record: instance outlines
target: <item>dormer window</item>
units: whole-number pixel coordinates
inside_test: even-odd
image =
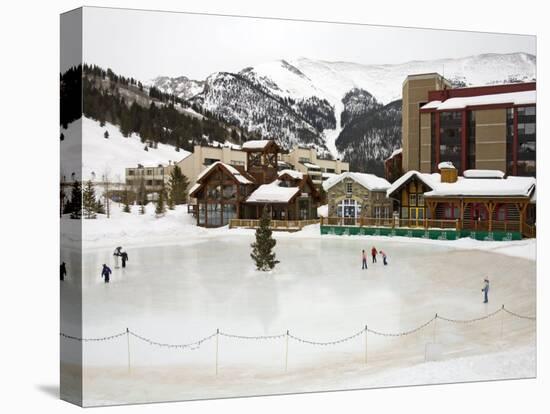
[[[347,194],[351,194],[353,191],[353,186],[351,182],[347,182],[349,183],[346,183],[346,192]]]

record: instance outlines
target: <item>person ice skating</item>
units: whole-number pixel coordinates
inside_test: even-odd
[[[368,268],[367,263],[367,256],[365,250],[362,250],[362,269],[366,269]]]
[[[381,250],[380,251],[379,253],[382,255],[383,260],[383,264],[386,266],[388,264],[387,261],[387,256],[385,252]]]
[[[122,267],[123,268],[127,267],[126,266],[126,262],[128,261],[128,255],[126,251],[124,251],[121,253]]]
[[[105,283],[109,283],[110,279],[110,275],[112,272],[112,270],[105,264],[103,264],[101,275],[104,279]]]
[[[483,287],[481,290],[484,294],[484,302],[482,303],[488,303],[489,282],[488,278],[485,278]]]
[[[60,266],[60,280],[63,281],[67,273],[66,269],[66,265],[65,262],[62,262]]]
[[[122,248],[120,245],[118,248],[117,246],[113,254],[113,255],[115,258],[115,269],[118,268],[119,268],[119,257],[123,256],[122,255]]]
[[[376,263],[377,262],[376,258],[377,254],[378,253],[376,248],[373,246],[371,250],[372,260],[373,263]]]

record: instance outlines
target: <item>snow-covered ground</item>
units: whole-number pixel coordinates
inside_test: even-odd
[[[168,161],[177,162],[189,155],[189,152],[183,150],[177,151],[172,145],[158,144],[158,148],[149,148],[148,152],[144,150],[145,145],[135,133],[126,138],[121,134],[118,126],[108,123],[101,127],[100,123],[85,117],[69,124],[67,129],[61,129],[65,139],[61,142],[61,151],[62,157],[61,176],[70,181],[72,172],[76,173],[76,178],[80,180],[80,169],[82,170],[83,180],[102,181],[102,176],[107,174],[113,182],[124,182],[125,176],[125,167],[137,167],[138,163],[148,166],[168,165]],[[107,140],[104,136],[106,130],[110,136]]]
[[[535,315],[535,241],[483,243],[467,239],[446,242],[404,238],[320,236],[318,224],[296,233],[276,232],[278,266],[270,273],[257,273],[249,256],[254,231],[198,228],[184,205],[156,219],[152,203],[143,217],[135,207],[131,214],[121,212],[115,203],[112,219],[83,220],[82,311],[85,337],[96,337],[123,332],[127,329],[162,343],[188,343],[209,335],[219,329],[224,333],[242,335],[280,335],[287,332],[312,341],[333,341],[361,331],[366,324],[373,330],[393,333],[415,328],[438,314],[450,318],[467,319],[489,314],[504,304],[511,310],[524,315]],[[125,336],[109,341],[84,343],[85,395],[88,404],[138,402],[384,386],[527,377],[535,376],[535,323],[502,313],[474,324],[455,324],[439,320],[413,335],[396,338],[368,334],[368,365],[364,365],[365,334],[338,345],[318,346],[289,340],[288,369],[285,373],[285,337],[259,340],[219,337],[219,376],[215,376],[215,338],[194,349],[175,349],[155,346],[131,336],[131,372],[127,371],[127,342]],[[77,286],[71,276],[78,264],[78,252],[71,249],[77,237],[76,232],[62,237],[69,276],[62,286],[62,297],[68,298]],[[120,244],[129,251],[128,268],[114,270],[110,285],[103,284],[99,274],[102,262],[113,266],[112,250]],[[369,264],[369,270],[360,270],[360,249],[369,250],[373,245],[389,254],[389,265]],[[65,303],[62,332],[76,335],[73,304]],[[442,360],[424,363],[425,344],[435,341],[441,345]],[[488,275],[492,283],[489,305],[481,304],[481,282]],[[78,221],[66,219],[69,226]]]

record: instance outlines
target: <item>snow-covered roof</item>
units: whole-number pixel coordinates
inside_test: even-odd
[[[470,106],[484,105],[503,104],[523,105],[536,103],[536,90],[532,90],[530,91],[510,92],[506,93],[483,95],[467,97],[460,97],[450,98],[444,101],[435,100],[428,103],[420,109],[452,110],[457,109],[463,109]]]
[[[442,162],[441,161],[438,165],[438,169],[440,170],[443,169],[455,169],[455,167],[452,162],[446,161]]]
[[[350,178],[359,184],[371,191],[381,190],[386,190],[390,187],[390,183],[385,179],[372,174],[353,172],[346,172],[339,175],[330,178],[323,182],[323,187],[325,191],[327,191],[334,186],[346,178]]]
[[[272,141],[268,140],[249,140],[251,141],[246,141],[242,146],[243,149],[263,149]]]
[[[505,174],[505,173],[499,170],[492,170],[474,169],[470,169],[463,172],[463,176],[466,178],[500,178],[500,179],[504,178]]]
[[[201,184],[199,183],[195,183],[190,189],[188,192],[188,194],[191,194],[199,188]]]
[[[295,179],[299,179],[299,180],[303,179],[303,173],[300,172],[295,170],[288,169],[284,169],[278,173],[279,178],[280,177],[285,174],[289,175],[290,176]]]
[[[423,194],[427,197],[530,197],[536,185],[536,179],[532,177],[522,177],[510,176],[506,178],[467,178],[459,176],[456,182],[452,183],[447,183],[441,182],[441,176],[437,173],[431,174],[418,172],[413,170],[408,172],[394,182],[387,191],[388,197],[409,180],[414,175],[431,189]]]
[[[403,149],[401,148],[397,148],[399,149],[394,150],[388,158],[387,158],[388,160],[403,152]]]
[[[197,183],[205,176],[214,168],[219,165],[221,165],[227,169],[241,184],[253,184],[253,182],[241,174],[241,172],[232,166],[228,164],[224,163],[220,161],[216,161],[200,173],[197,177]]]
[[[311,169],[320,170],[320,166],[317,165],[309,162],[303,162],[302,164],[309,169]]]
[[[262,185],[255,190],[248,198],[246,202],[249,203],[287,203],[300,191],[300,187],[282,187],[278,185],[282,182],[280,180],[276,180],[271,183]]]

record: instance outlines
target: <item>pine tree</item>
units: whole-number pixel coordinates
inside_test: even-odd
[[[82,212],[82,193],[81,186],[79,181],[75,180],[71,191],[71,197],[70,201],[65,204],[64,214],[70,214],[70,219],[80,219]]]
[[[93,184],[90,179],[86,184],[86,185],[83,191],[82,198],[82,204],[84,217],[88,219],[96,219],[97,203],[95,195],[95,190]]]
[[[109,138],[109,133],[106,129],[104,133],[104,138],[107,139]]]
[[[159,217],[163,216],[166,212],[166,208],[164,200],[164,189],[163,189],[159,191],[155,212],[156,216]]]
[[[271,221],[267,207],[264,207],[260,221],[259,227],[257,228],[255,233],[256,241],[251,244],[252,250],[251,257],[255,262],[257,270],[266,271],[273,269],[279,261],[275,259],[275,253],[272,251],[276,244],[276,240],[272,238],[272,231],[270,228]]]
[[[178,205],[185,204],[187,200],[187,190],[189,182],[187,178],[183,175],[181,170],[179,166],[176,164],[170,175],[169,184],[170,193],[170,197],[174,205]]]
[[[172,191],[169,191],[167,194],[167,205],[169,210],[174,210],[175,208],[175,204],[174,199],[172,193]]]
[[[128,213],[132,212],[131,211],[129,201],[129,195],[127,190],[125,190],[124,195],[123,204],[124,202],[123,212]]]

